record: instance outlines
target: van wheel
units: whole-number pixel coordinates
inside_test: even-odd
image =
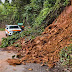
[[[8,35],[6,34],[5,34],[6,36]]]

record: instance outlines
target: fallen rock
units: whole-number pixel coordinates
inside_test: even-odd
[[[24,62],[21,63],[24,65],[26,65],[26,63]]]
[[[6,61],[10,64],[8,65],[20,65],[22,63],[21,60],[17,59],[9,59]]]
[[[15,57],[20,58],[22,57],[21,54],[22,53],[17,53],[17,56]]]
[[[30,68],[27,70],[31,71],[34,69]]]
[[[41,64],[41,66],[46,66],[43,64]]]

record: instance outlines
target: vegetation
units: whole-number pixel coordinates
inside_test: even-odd
[[[62,63],[62,65],[72,66],[72,43],[71,45],[62,49],[60,53],[60,60]]]
[[[14,42],[22,36],[22,34],[17,33],[17,34],[10,36],[6,38],[3,38],[2,43],[2,45],[0,47],[6,47],[13,44]]]
[[[3,18],[0,18],[1,25],[2,24],[18,24],[16,23],[21,22],[22,23],[23,21],[24,26],[32,26],[33,28],[33,26],[37,27],[35,26],[40,27],[38,26],[44,24],[42,25],[46,24],[44,23],[50,24],[52,22],[51,20],[50,23],[48,22],[50,21],[47,22],[46,23],[46,19],[49,15],[49,20],[50,20],[53,18],[54,19],[56,19],[52,17],[54,17],[56,16],[56,15],[54,16],[53,13],[55,13],[55,11],[58,12],[56,11],[57,9],[59,13],[61,11],[61,7],[63,7],[67,5],[69,1],[70,0],[62,0],[64,1],[58,0],[15,0],[11,2],[13,3],[9,4],[7,0],[4,4],[0,4],[0,16]],[[57,14],[58,17],[58,14],[56,13]]]
[[[0,28],[0,31],[4,31],[5,29],[4,28]]]
[[[32,34],[30,37],[30,33],[32,33],[27,30],[25,30],[25,31],[20,34],[21,33],[14,33],[13,35],[6,38],[1,38],[3,39],[1,43],[3,44],[0,46],[0,48],[2,48],[7,47],[11,45],[17,40],[20,38],[26,37],[26,39],[29,35],[29,40],[35,38]]]

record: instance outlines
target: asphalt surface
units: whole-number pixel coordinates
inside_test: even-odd
[[[5,35],[5,31],[0,31],[0,42],[1,42],[3,37],[7,37]]]

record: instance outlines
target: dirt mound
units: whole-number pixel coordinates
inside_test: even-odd
[[[17,50],[24,56],[21,58],[22,62],[27,63],[40,63],[44,65],[47,65],[51,68],[55,65],[58,60],[59,62],[59,53],[61,49],[67,46],[71,43],[72,43],[71,39],[72,37],[72,6],[68,6],[70,7],[66,7],[66,8],[61,14],[52,24],[48,26],[42,34],[42,36],[39,36],[34,39],[34,40],[26,42],[25,41],[24,39],[20,41],[22,48],[23,49]],[[12,49],[16,50],[19,48],[13,48],[15,47],[11,48]],[[8,48],[9,50],[9,47]]]

